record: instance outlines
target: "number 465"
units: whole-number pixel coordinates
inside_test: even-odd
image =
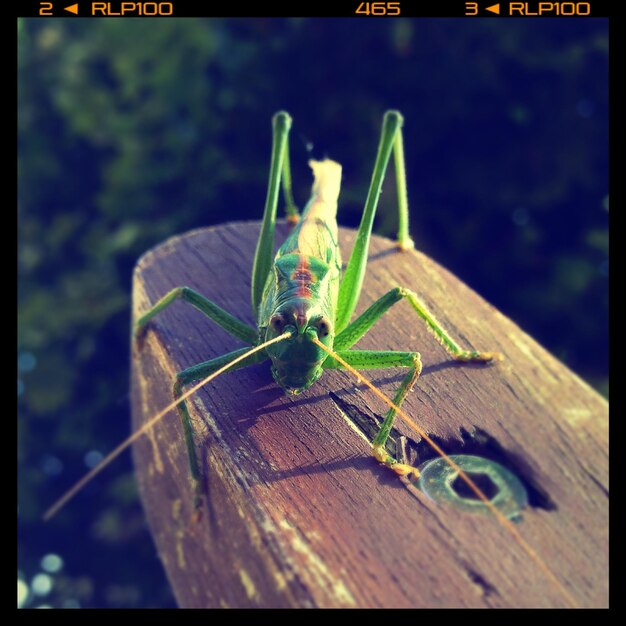
[[[361,2],[355,12],[355,14],[379,16],[396,16],[400,15],[400,2]]]

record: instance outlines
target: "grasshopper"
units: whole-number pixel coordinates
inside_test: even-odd
[[[341,166],[332,160],[310,161],[314,179],[310,200],[300,215],[293,202],[288,146],[291,117],[284,111],[273,116],[273,136],[269,183],[260,235],[254,259],[251,290],[252,305],[257,321],[257,328],[252,328],[191,288],[183,286],[172,289],[138,319],[133,330],[134,340],[139,342],[154,317],[178,299],[188,302],[233,336],[251,345],[190,367],[178,373],[173,384],[173,402],[147,421],[59,499],[43,516],[48,520],[92,478],[174,407],[178,410],[185,438],[194,497],[194,519],[200,518],[203,499],[202,478],[196,453],[192,422],[185,400],[202,386],[222,373],[270,360],[273,379],[287,394],[296,395],[312,386],[327,369],[346,369],[387,403],[389,409],[370,445],[375,460],[409,481],[420,477],[419,469],[392,456],[385,446],[392,431],[395,419],[398,414],[421,435],[498,519],[573,607],[576,603],[535,551],[526,543],[510,521],[467,475],[400,407],[419,377],[422,367],[419,351],[357,350],[352,348],[394,304],[405,299],[455,361],[487,363],[503,358],[499,353],[463,350],[427,309],[414,292],[402,287],[395,287],[383,295],[353,321],[364,277],[373,222],[385,173],[393,150],[398,196],[398,223],[397,246],[400,251],[412,248],[414,244],[409,235],[407,191],[402,132],[403,118],[399,112],[391,110],[384,115],[381,136],[363,215],[349,260],[342,276],[336,213],[341,180]],[[404,367],[408,370],[391,401],[356,370]],[[274,233],[281,182],[287,207],[287,218],[295,227],[274,256]],[[183,387],[199,381],[183,393]]]
[[[256,329],[245,324],[191,288],[183,286],[171,290],[137,320],[134,334],[137,339],[157,314],[178,299],[187,301],[232,335],[257,348],[255,352],[246,356],[248,348],[242,348],[183,370],[177,374],[173,386],[187,446],[191,478],[194,484],[196,511],[201,505],[201,477],[195,450],[192,422],[182,395],[183,387],[213,374],[236,359],[229,371],[269,360],[274,381],[289,395],[299,394],[315,383],[326,369],[371,369],[403,367],[408,370],[372,443],[372,453],[377,460],[401,476],[419,477],[418,469],[391,456],[385,449],[398,409],[418,379],[422,366],[419,352],[357,350],[351,349],[395,303],[405,299],[454,359],[463,362],[487,362],[501,358],[498,353],[462,350],[411,290],[397,287],[384,294],[356,319],[351,319],[358,303],[366,267],[370,237],[383,179],[393,150],[394,156],[399,208],[398,249],[405,250],[414,247],[409,234],[405,167],[402,133],[403,118],[399,112],[391,110],[384,115],[381,137],[363,215],[352,252],[343,275],[340,251],[338,245],[337,206],[341,180],[341,166],[332,160],[310,161],[314,179],[311,197],[300,217],[292,201],[288,140],[292,120],[286,112],[278,112],[273,119],[273,139],[268,192],[253,268],[251,293],[252,305],[257,321]],[[281,179],[287,206],[287,218],[296,226],[274,256],[274,233]]]

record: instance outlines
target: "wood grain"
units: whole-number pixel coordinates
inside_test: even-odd
[[[286,397],[274,383],[267,362],[216,379],[189,401],[208,489],[202,521],[192,524],[192,497],[185,446],[178,417],[173,411],[133,447],[141,496],[156,545],[180,607],[548,607],[565,605],[565,600],[504,528],[491,517],[464,513],[434,503],[402,483],[370,457],[368,446],[345,416],[345,405],[352,405],[364,415],[384,415],[385,408],[345,372],[328,372],[311,388],[298,397]],[[518,531],[540,555],[580,606],[601,607],[608,605],[608,414],[606,401],[509,320],[444,269],[419,252],[397,253],[389,240],[373,236],[369,264],[358,314],[395,284],[413,289],[462,347],[503,352],[505,360],[494,365],[460,365],[452,362],[405,301],[397,304],[359,344],[359,348],[420,350],[424,372],[403,406],[429,433],[451,442],[460,442],[462,430],[483,429],[551,503],[526,509]],[[250,301],[250,276],[259,223],[239,223],[195,231],[172,239],[143,255],[136,268],[133,287],[135,319],[172,287],[189,285],[254,327]],[[178,301],[152,321],[140,351],[133,348],[133,428],[170,402],[175,372],[243,345],[188,304]],[[404,373],[399,369],[366,372],[390,396]],[[346,259],[356,233],[343,229],[339,235]],[[420,437],[400,423],[398,429],[417,441]],[[285,236],[286,226],[278,226],[277,242]]]

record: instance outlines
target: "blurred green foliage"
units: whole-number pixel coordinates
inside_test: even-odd
[[[412,229],[417,245],[462,278],[600,390],[607,394],[608,173],[608,36],[606,20],[461,20],[155,19],[44,20],[22,20],[18,28],[19,125],[18,180],[19,291],[18,384],[19,410],[19,575],[30,587],[27,606],[171,606],[173,602],[137,503],[129,460],[120,461],[45,527],[39,521],[43,509],[86,469],[85,464],[112,447],[128,433],[128,346],[131,271],[139,254],[174,233],[227,220],[261,218],[269,160],[270,118],[281,107],[293,114],[292,154],[297,200],[305,202],[310,184],[306,145],[312,142],[319,155],[328,154],[345,165],[340,218],[345,225],[358,223],[370,176],[383,112],[393,106],[404,113]],[[32,579],[41,569],[40,559],[53,552],[65,561],[49,592],[35,594]],[[382,196],[378,232],[393,233],[392,186]]]

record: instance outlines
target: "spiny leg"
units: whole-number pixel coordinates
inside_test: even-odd
[[[284,153],[282,175],[282,181],[283,195],[285,203],[286,216],[288,224],[292,225],[296,225],[300,218],[299,210],[295,203],[292,188],[292,182],[289,151],[289,144],[288,140],[285,144]]]
[[[285,152],[292,120],[287,112],[281,111],[274,115],[272,122],[273,128],[272,154],[271,158],[269,182],[261,230],[254,258],[251,293],[253,309],[256,316],[261,301],[266,280],[272,266],[274,254],[274,234],[281,173],[284,167]]]
[[[181,401],[177,407],[181,421],[187,449],[190,473],[194,492],[194,511],[197,515],[202,503],[202,477],[197,458],[194,440],[194,432],[191,418],[185,401]],[[202,379],[211,374],[239,356],[247,352],[249,348],[242,348],[202,363],[190,367],[176,374],[176,380],[173,385],[173,397],[176,401],[182,394],[183,386]],[[254,364],[262,362],[268,358],[266,352],[260,351],[234,365],[230,371],[234,371]]]
[[[250,344],[256,344],[258,339],[257,331],[237,319],[229,313],[205,297],[188,287],[184,286],[173,289],[158,301],[149,311],[139,318],[135,325],[134,334],[135,338],[139,337],[149,321],[160,312],[166,308],[177,299],[181,298],[192,305],[218,324],[232,335]]]
[[[421,359],[418,352],[383,351],[365,350],[336,350],[338,356],[351,366],[357,369],[381,369],[395,367],[408,367],[409,371],[402,381],[393,399],[393,403],[398,407],[403,403],[407,395],[417,381],[422,369]],[[390,409],[387,413],[378,433],[372,442],[372,453],[375,458],[401,476],[408,476],[419,477],[419,472],[416,468],[398,461],[384,449],[392,429],[396,414],[395,409]],[[339,362],[329,356],[323,364],[323,369],[335,369],[343,367]]]
[[[362,218],[357,234],[355,243],[340,287],[336,325],[337,331],[343,330],[347,325],[358,303],[366,267],[371,231],[384,177],[391,153],[393,148],[396,170],[399,210],[399,222],[398,243],[399,247],[405,249],[413,247],[413,243],[408,234],[408,208],[403,146],[401,130],[403,119],[398,111],[388,111],[384,116],[380,141],[375,164]]]
[[[395,136],[394,145],[394,163],[396,178],[398,205],[398,226],[397,245],[400,250],[406,250],[414,248],[414,243],[409,234],[409,222],[408,201],[404,152],[401,124]]]
[[[372,326],[376,323],[389,308],[399,301],[404,298],[409,302],[420,318],[424,320],[435,337],[456,360],[463,362],[485,362],[502,359],[502,354],[495,352],[483,352],[464,350],[451,338],[449,334],[426,308],[413,291],[404,288],[396,287],[388,292],[375,302],[362,314],[334,338],[334,350],[346,350],[352,346],[367,333]]]

